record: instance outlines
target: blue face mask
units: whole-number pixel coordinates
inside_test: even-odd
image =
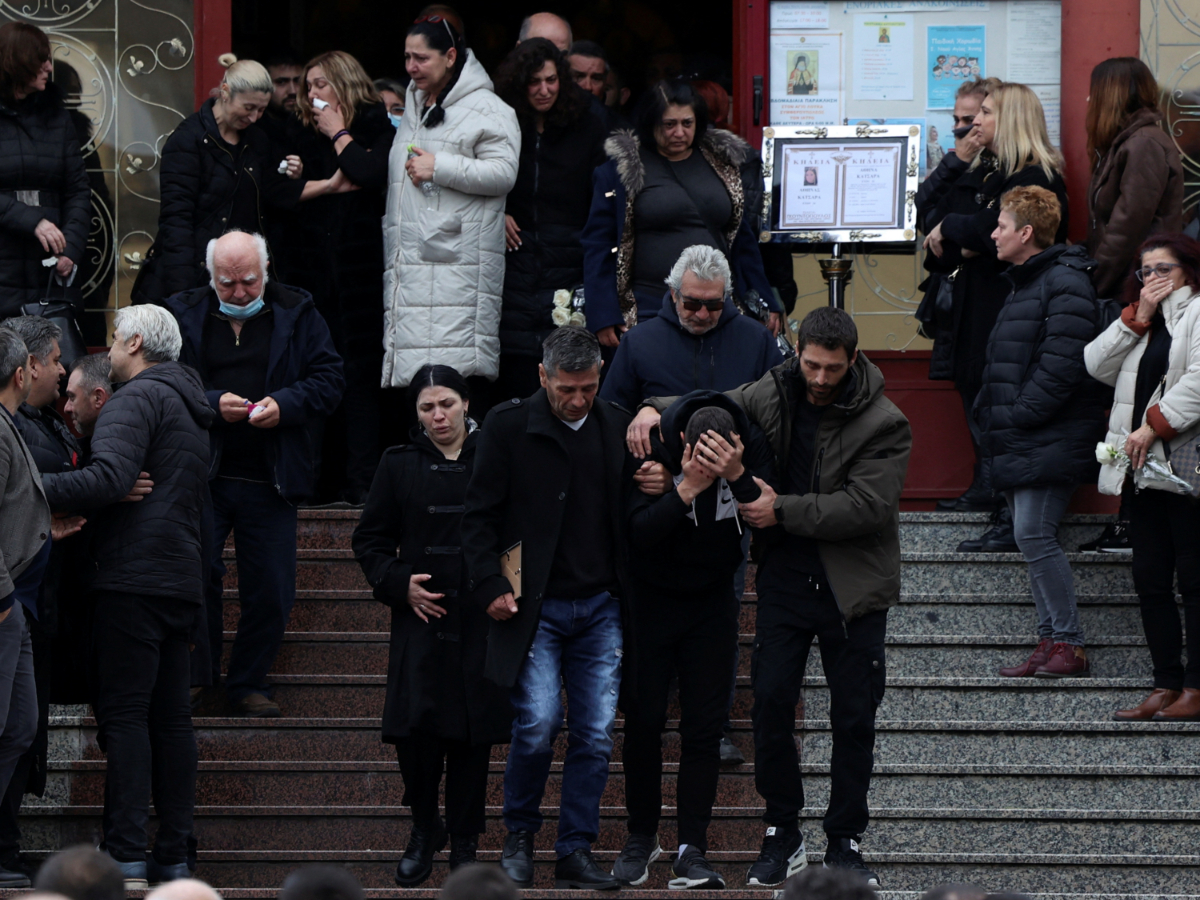
[[[258,314],[264,308],[265,304],[261,297],[244,306],[239,306],[227,303],[223,301],[219,301],[219,308],[221,313],[231,318],[241,320],[245,320]]]
[[[402,115],[392,114],[394,113],[388,113],[388,117],[390,121],[394,128],[399,129],[402,121]]]

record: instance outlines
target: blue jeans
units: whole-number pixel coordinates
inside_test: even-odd
[[[552,762],[554,741],[563,723],[562,686],[566,690],[568,745],[564,763],[556,857],[562,858],[581,848],[587,850],[598,837],[600,800],[607,782],[621,672],[622,634],[619,601],[606,592],[589,598],[576,600],[546,599],[542,604],[537,632],[511,696],[515,714],[504,782],[504,819],[507,830],[537,832],[543,823],[540,806]]]
[[[1084,635],[1080,624],[1071,568],[1058,539],[1058,526],[1076,489],[1074,485],[1058,484],[1015,488],[1004,493],[1012,514],[1015,540],[1029,568],[1033,598],[1038,617],[1038,640],[1048,639],[1077,646],[1084,646]]]
[[[271,484],[219,477],[210,482],[214,514],[214,536],[208,589],[206,601],[214,675],[219,678],[223,631],[222,612],[222,578],[226,569],[221,555],[231,530],[235,536],[240,616],[230,658],[226,686],[229,701],[235,702],[254,692],[270,696],[267,677],[279,652],[295,598],[297,510],[283,499]]]

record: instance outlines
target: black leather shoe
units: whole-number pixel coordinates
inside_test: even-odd
[[[529,887],[533,884],[534,874],[534,833],[525,831],[514,831],[507,834],[500,862],[502,870],[520,887]]]
[[[589,849],[579,848],[569,855],[557,860],[555,867],[555,889],[617,890],[620,884],[613,875],[605,871],[595,862]]]
[[[448,838],[443,822],[439,816],[430,827],[413,824],[407,849],[397,867],[395,879],[397,884],[403,887],[415,887],[427,880],[432,872],[434,854],[442,850],[446,845]]]
[[[454,871],[463,866],[477,863],[478,836],[473,834],[467,835],[452,834],[450,838],[450,850],[448,855],[449,869]]]
[[[1020,552],[1014,538],[1012,516],[1006,504],[992,516],[992,526],[978,538],[965,540],[958,545],[957,552],[967,553],[990,552]]]

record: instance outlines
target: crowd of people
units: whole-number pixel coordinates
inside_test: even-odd
[[[727,733],[736,682],[740,602],[748,557],[757,564],[752,680],[755,777],[767,829],[745,884],[778,887],[808,866],[794,716],[814,639],[829,683],[832,750],[823,868],[865,890],[880,883],[863,858],[877,711],[885,693],[887,617],[901,593],[899,510],[913,436],[844,310],[818,307],[780,338],[796,287],[773,249],[759,244],[763,164],[747,141],[720,127],[729,99],[713,84],[674,80],[651,85],[626,120],[609,96],[605,53],[548,12],[528,17],[493,86],[449,7],[426,8],[404,35],[406,82],[369,76],[345,51],[259,62],[226,58],[223,81],[162,149],[160,228],[126,307],[116,311],[108,354],[70,354],[63,326],[23,304],[47,279],[70,292],[80,256],[78,142],[51,83],[47,37],[31,25],[0,25],[0,139],[35,130],[48,146],[43,165],[1,175],[0,407],[0,887],[21,886],[19,799],[44,787],[49,702],[90,702],[107,762],[102,846],[128,888],[187,881],[196,864],[194,704],[221,681],[231,712],[255,718],[282,715],[267,683],[295,600],[297,506],[334,496],[362,511],[351,546],[372,590],[393,614],[382,740],[395,745],[413,824],[395,881],[420,886],[448,844],[450,869],[476,871],[492,747],[506,743],[500,890],[530,886],[556,736],[568,728],[554,850],[556,888],[609,890],[644,883],[661,847],[663,734],[673,684],[678,684],[680,753],[672,888],[725,887],[706,852],[722,763],[741,760]],[[980,78],[962,84],[955,103],[956,147],[940,159],[916,197],[929,274],[919,318],[935,340],[931,376],[956,382],[978,452],[974,484],[945,508],[994,512],[993,526],[961,552],[1020,551],[1028,562],[1039,643],[1006,677],[1076,677],[1092,672],[1058,525],[1077,486],[1098,476],[1101,492],[1123,495],[1121,521],[1097,541],[1101,549],[1129,549],[1153,665],[1154,693],[1117,719],[1200,720],[1200,566],[1191,538],[1200,520],[1184,460],[1199,473],[1200,242],[1183,234],[1180,154],[1161,128],[1154,77],[1137,59],[1113,59],[1095,68],[1087,122],[1093,164],[1088,245],[1068,246],[1063,158],[1050,142],[1040,101],[1028,86]],[[609,872],[594,857],[618,711],[625,715],[624,774],[627,838]],[[234,534],[241,618],[223,671],[222,560]],[[1187,656],[1172,583],[1176,572],[1185,602]],[[159,824],[151,847],[147,831],[152,796]]]

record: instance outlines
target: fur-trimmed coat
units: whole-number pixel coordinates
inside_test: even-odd
[[[617,131],[604,142],[609,160],[594,171],[592,204],[582,238],[584,253],[584,279],[588,328],[594,332],[613,325],[636,325],[638,313],[633,287],[633,265],[637,225],[633,202],[644,187],[646,172],[643,154],[656,151],[643,149],[632,131]],[[729,245],[736,292],[743,295],[752,288],[767,300],[773,310],[783,312],[766,277],[750,218],[745,215],[745,199],[740,169],[751,151],[747,143],[732,132],[711,128],[694,144],[727,188],[733,211],[723,237]]]

